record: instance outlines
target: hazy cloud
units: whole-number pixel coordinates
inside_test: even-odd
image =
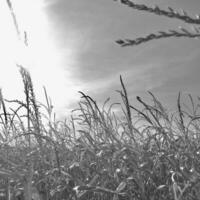
[[[152,15],[133,10],[116,2],[103,0],[102,1],[92,0],[77,1],[57,0],[54,4],[50,5],[47,11],[52,28],[52,33],[57,44],[64,56],[65,49],[69,44],[72,48],[76,59],[71,69],[73,78],[79,82],[83,90],[93,95],[98,99],[106,99],[107,95],[110,95],[112,90],[116,90],[120,87],[119,80],[119,74],[123,76],[129,91],[134,95],[141,94],[148,90],[156,92],[160,92],[161,96],[174,93],[180,90],[188,89],[197,90],[197,86],[199,82],[197,77],[199,58],[199,44],[198,40],[181,39],[168,39],[156,41],[138,46],[129,48],[122,48],[115,44],[115,40],[122,38],[134,38],[147,35],[148,33],[176,28],[180,25],[183,26],[182,22]],[[169,1],[161,1],[155,0],[150,2],[145,0],[143,3],[147,3],[148,5],[158,4],[165,8],[170,5],[178,9],[182,6],[184,9],[188,9],[191,13],[196,13],[196,8],[200,3],[195,1],[192,4],[185,0]]]

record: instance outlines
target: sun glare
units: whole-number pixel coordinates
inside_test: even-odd
[[[0,86],[3,90],[4,97],[12,99],[22,98],[23,92],[23,87],[21,78],[15,63],[21,64],[30,72],[33,82],[37,97],[40,101],[44,101],[43,85],[47,88],[48,94],[51,98],[56,109],[55,111],[62,112],[64,106],[66,106],[78,97],[77,91],[78,89],[72,78],[72,74],[70,72],[70,68],[74,61],[73,46],[68,46],[64,53],[65,65],[63,67],[63,56],[56,44],[55,40],[52,36],[53,31],[50,27],[50,23],[47,15],[45,11],[46,7],[44,0],[16,0],[12,2],[14,12],[16,17],[20,35],[17,35],[16,28],[15,28],[11,14],[5,0],[5,2],[0,9],[0,23],[1,27],[0,40],[0,54],[1,52],[0,67],[1,71],[0,76]],[[27,38],[28,46],[24,45],[24,30],[27,34]],[[20,41],[18,37],[18,36],[20,36]]]

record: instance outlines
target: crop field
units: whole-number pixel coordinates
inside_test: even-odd
[[[200,156],[199,111],[199,104],[194,102],[193,98],[189,95],[190,105],[182,105],[180,93],[177,99],[177,110],[173,113],[169,113],[152,93],[149,93],[151,100],[151,104],[147,104],[139,96],[137,99],[143,108],[139,110],[130,104],[125,86],[120,76],[121,88],[118,92],[122,99],[122,103],[109,105],[109,100],[105,101],[104,107],[99,107],[97,102],[90,97],[83,93],[77,109],[73,111],[73,115],[64,121],[56,121],[53,116],[52,107],[46,92],[46,105],[42,105],[36,100],[30,74],[21,66],[20,71],[24,85],[25,101],[14,100],[10,101],[4,99],[1,92],[1,111],[0,154],[1,198],[5,200],[5,196],[10,199],[30,198],[44,200],[76,199],[87,200],[99,199],[128,200],[170,199],[174,200],[187,199],[199,199]],[[121,109],[121,114],[117,115],[113,110],[114,105]],[[40,107],[45,107],[46,113],[40,113]],[[15,104],[15,110],[11,107]]]
[[[62,120],[56,119],[50,97],[44,87],[45,103],[37,101],[30,73],[24,66],[18,65],[24,89],[24,100],[15,99],[9,100],[3,95],[3,87],[0,91],[0,200],[200,200],[200,97],[194,97],[190,95],[184,96],[177,92],[176,108],[173,112],[168,110],[153,93],[148,92],[149,102],[137,95],[136,99],[140,106],[136,108],[130,101],[125,82],[120,75],[120,87],[117,92],[121,98],[121,102],[111,103],[109,98],[102,105],[84,92],[80,92],[81,97],[76,109],[72,110],[71,115]],[[200,25],[200,19],[199,15],[195,18],[189,16],[185,11],[179,12],[169,7],[167,11],[156,6],[152,8],[142,4],[137,4],[129,0],[121,0],[120,3],[132,9],[170,18],[181,20],[185,23],[194,25],[193,32],[181,27],[177,30],[161,31],[134,39],[120,39],[115,42],[122,47],[138,45],[153,40],[175,37],[200,38],[200,28],[195,25]],[[15,27],[18,33],[18,25],[11,1],[7,1]],[[28,47],[28,40],[25,32],[24,44]]]

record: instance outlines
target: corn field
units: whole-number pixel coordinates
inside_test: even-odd
[[[45,103],[38,102],[35,94],[31,76],[24,66],[18,65],[24,88],[24,100],[8,100],[3,94],[3,88],[0,93],[0,200],[110,200],[200,200],[200,115],[199,111],[200,105],[200,97],[177,95],[176,108],[175,112],[169,112],[154,94],[149,92],[150,104],[140,97],[135,98],[141,106],[137,108],[130,102],[128,93],[122,76],[120,76],[121,88],[117,91],[121,98],[121,102],[111,103],[108,98],[101,107],[92,97],[80,91],[81,97],[77,107],[67,119],[60,121],[55,118],[52,104],[45,88],[44,89]],[[137,45],[155,39],[160,39],[170,37],[179,37],[196,38],[200,36],[199,27],[200,22],[199,17],[195,18],[190,17],[185,11],[178,12],[171,8],[166,11],[157,6],[153,8],[127,0],[121,0],[119,3],[130,8],[158,15],[181,20],[194,26],[193,32],[185,29],[164,31],[135,39],[122,39],[115,41],[123,47]],[[184,104],[185,98],[189,99],[189,105]],[[11,2],[7,1],[12,12]]]

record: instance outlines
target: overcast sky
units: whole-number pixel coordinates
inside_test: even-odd
[[[80,96],[76,91],[81,90],[100,102],[102,102],[109,97],[113,98],[113,101],[118,101],[116,90],[120,89],[119,76],[122,75],[130,97],[131,104],[135,105],[135,96],[141,96],[146,99],[148,98],[147,91],[151,91],[169,107],[176,104],[176,100],[179,90],[183,93],[190,93],[195,96],[199,96],[200,74],[200,40],[190,39],[166,39],[153,41],[136,46],[122,48],[114,42],[119,39],[128,38],[132,39],[162,30],[176,29],[180,26],[185,27],[192,30],[190,25],[185,24],[181,21],[155,16],[151,14],[133,10],[119,3],[112,0],[45,0],[40,6],[40,16],[38,7],[34,6],[36,13],[32,12],[32,16],[27,23],[30,29],[30,44],[35,48],[32,59],[35,67],[29,68],[38,93],[42,93],[42,85],[45,84],[55,105],[58,112],[64,112],[75,106]],[[156,4],[165,9],[170,6],[179,10],[181,7],[193,16],[200,13],[200,0],[156,0],[133,1],[146,4],[152,6]],[[25,14],[30,15],[27,11]],[[12,66],[9,70],[13,70]]]

